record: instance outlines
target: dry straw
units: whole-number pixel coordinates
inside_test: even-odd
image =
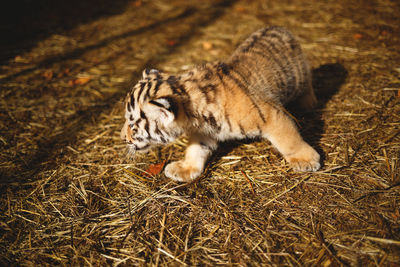
[[[205,1],[193,2],[156,0],[126,2],[119,13],[95,18],[64,32],[50,35],[17,54],[1,66],[0,156],[1,160],[0,265],[83,265],[94,266],[179,265],[321,266],[362,265],[397,266],[400,261],[400,180],[399,176],[400,120],[399,90],[400,76],[399,4],[386,0],[376,2],[310,1],[301,4],[293,1]],[[191,184],[175,184],[163,175],[148,171],[151,165],[181,158],[186,144],[185,138],[132,159],[126,156],[125,145],[119,140],[118,133],[123,121],[121,100],[144,67],[157,67],[170,72],[182,71],[197,63],[224,58],[250,33],[266,24],[286,26],[298,36],[314,68],[314,83],[320,103],[315,111],[305,114],[289,108],[299,122],[303,136],[323,154],[323,168],[315,173],[294,173],[268,142],[253,140],[222,144],[220,150],[212,157],[204,174]]]

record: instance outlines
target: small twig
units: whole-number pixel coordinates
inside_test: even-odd
[[[367,236],[362,236],[362,238],[377,242],[387,244],[395,245],[400,246],[400,241],[398,240],[387,239],[383,238]]]
[[[74,248],[74,241],[73,226],[73,222],[71,222],[70,229],[70,237],[71,241],[70,239],[71,245],[71,247]]]
[[[124,171],[130,175],[135,177],[142,181],[148,182],[150,180],[148,179],[147,179],[132,172],[124,168],[123,169]]]
[[[164,211],[163,218],[161,224],[161,228],[159,240],[158,249],[159,253],[157,253],[157,256],[155,266],[158,266],[159,263],[160,253],[161,248],[163,240],[163,236],[165,228],[166,213]]]
[[[253,186],[249,178],[245,172],[241,170],[241,172],[249,184],[251,189],[253,193],[254,195],[255,193],[255,191]]]
[[[328,254],[328,257],[335,261],[339,263],[340,266],[348,266],[348,264],[340,259],[336,254],[336,252],[332,247],[332,245],[327,243],[324,238],[322,231],[319,228],[318,234],[316,234],[316,236],[318,240],[321,244],[325,250]]]
[[[186,266],[188,265],[184,262],[180,260],[176,257],[172,255],[166,251],[160,248],[158,248],[158,251],[161,252],[167,256],[173,259],[181,264],[185,266]]]
[[[376,191],[370,192],[354,200],[353,199],[353,203],[355,203],[369,196],[373,196],[381,193],[384,193],[391,189],[395,187],[400,186],[400,182],[397,183],[392,185],[386,188],[382,189],[378,191]]]

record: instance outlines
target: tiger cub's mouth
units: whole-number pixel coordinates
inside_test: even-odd
[[[127,143],[127,147],[128,153],[130,156],[133,156],[138,153],[143,153],[148,151],[149,149],[150,151],[151,146],[150,144],[146,144],[138,146],[138,145],[131,143]]]

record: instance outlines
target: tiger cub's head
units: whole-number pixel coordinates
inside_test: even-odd
[[[146,70],[143,71],[143,77],[133,88],[127,95],[124,105],[125,109],[125,123],[121,131],[121,138],[127,142],[129,153],[133,154],[140,151],[145,151],[153,145],[170,143],[182,134],[182,130],[177,123],[178,112],[179,106],[177,97],[174,93],[176,81],[174,76],[163,74],[156,70]]]

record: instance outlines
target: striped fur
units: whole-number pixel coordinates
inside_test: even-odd
[[[190,140],[183,160],[170,163],[165,170],[166,176],[178,181],[189,181],[197,177],[202,173],[206,160],[217,147],[218,142],[233,139],[261,137],[267,139],[276,147],[295,170],[302,171],[316,171],[320,168],[319,154],[302,139],[294,123],[284,110],[283,106],[292,101],[297,101],[303,109],[310,109],[317,103],[311,84],[311,71],[298,43],[292,35],[284,28],[274,26],[262,29],[254,33],[240,45],[230,58],[223,62],[208,63],[176,76],[162,73],[156,70],[145,70],[142,78],[127,95],[125,102],[125,123],[121,132],[121,139],[126,140],[130,152],[143,151],[152,145],[169,143],[184,133]]]

